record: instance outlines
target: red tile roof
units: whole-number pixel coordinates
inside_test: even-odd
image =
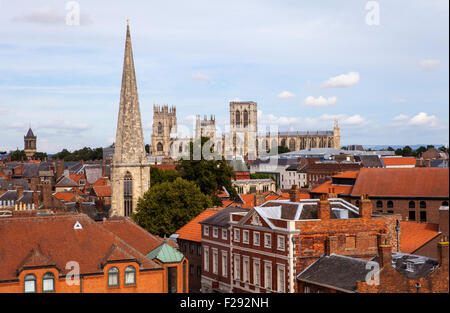
[[[359,171],[348,171],[346,172],[340,173],[332,176],[335,178],[357,178]]]
[[[175,232],[175,233],[179,235],[176,239],[182,239],[197,242],[201,242],[201,225],[198,223],[217,213],[220,210],[214,209],[207,209],[201,213],[192,220],[182,227]]]
[[[58,193],[54,193],[53,195],[56,199],[64,201],[73,201],[76,195],[72,192],[56,192]]]
[[[427,223],[422,223],[411,221],[400,221],[400,251],[404,253],[414,253],[414,252],[432,239],[439,235],[439,225],[435,224]]]
[[[128,243],[141,253],[145,255],[156,248],[164,242],[164,239],[158,236],[152,234],[148,232],[144,229],[133,222],[130,218],[126,217],[113,217],[109,219],[99,223],[104,227]],[[166,241],[173,247],[177,249],[177,244],[171,240]]]
[[[63,275],[67,274],[66,263],[70,261],[77,261],[80,265],[80,274],[102,272],[101,264],[114,244],[138,261],[142,269],[160,268],[160,266],[148,258],[122,239],[115,235],[100,224],[83,214],[68,214],[63,215],[28,217],[17,217],[0,219],[0,254],[1,258],[0,275],[0,281],[17,279],[17,270],[23,266],[23,262],[35,265],[42,262],[46,265],[53,262]],[[77,221],[81,224],[82,229],[73,229]],[[43,258],[33,252],[38,249]],[[31,261],[25,261],[31,254]]]
[[[363,194],[367,194],[371,196],[416,197],[423,197],[427,198],[436,197],[449,197],[449,168],[362,168],[359,174],[352,191],[351,196],[359,197]]]
[[[111,187],[109,186],[96,186],[98,187],[94,187],[93,189],[95,193],[98,197],[111,197]]]
[[[343,194],[350,194],[352,191],[353,186],[341,185],[334,185],[332,184],[332,180],[331,180],[322,184],[311,190],[311,193],[330,194],[328,193]]]
[[[382,159],[383,163],[387,166],[392,166],[411,165],[416,165],[416,158],[412,157],[383,157]]]
[[[85,180],[86,183],[86,178],[84,174],[85,173],[80,174],[76,174],[70,173],[69,176],[69,178],[76,182],[79,186],[80,185],[80,181],[81,179]]]
[[[106,186],[110,186],[110,181],[109,179],[105,177],[102,177],[97,180],[97,181],[92,184],[93,187]]]

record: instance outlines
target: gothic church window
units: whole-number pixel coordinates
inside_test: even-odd
[[[244,127],[247,127],[249,122],[249,119],[248,112],[246,109],[244,112]]]
[[[296,144],[294,139],[291,139],[289,143],[289,148],[291,151],[295,151],[296,149]]]
[[[158,152],[162,152],[163,150],[163,145],[160,143],[158,143],[157,146],[157,150]]]
[[[128,171],[124,178],[124,215],[129,217],[132,212],[132,177],[131,175]]]
[[[238,111],[236,111],[236,126],[239,127],[240,127],[241,122],[240,119],[240,112]]]
[[[162,123],[158,123],[158,130],[157,128],[158,135],[162,135],[163,133],[163,128]]]

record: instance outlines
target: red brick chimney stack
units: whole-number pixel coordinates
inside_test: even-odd
[[[59,162],[58,160],[56,171],[56,179],[58,180],[64,173],[64,160],[60,160]]]
[[[292,187],[289,191],[290,201],[293,202],[299,202],[300,200],[300,193],[297,185],[292,185]]]
[[[264,194],[260,193],[256,193],[254,196],[254,205],[256,206],[260,206],[265,202],[265,198]]]
[[[359,207],[360,218],[366,219],[370,219],[372,215],[372,201],[369,199],[367,194],[363,194],[362,196],[361,194],[360,209]]]
[[[392,247],[387,242],[386,235],[384,234],[379,234],[377,238],[378,244],[378,248],[379,264],[381,269],[385,266],[391,266],[392,264]]]
[[[331,210],[330,204],[326,195],[322,195],[318,204],[318,218],[322,220],[330,220]]]
[[[448,269],[449,263],[449,245],[448,238],[446,237],[444,238],[443,238],[441,242],[438,243],[438,260],[439,264],[443,267],[447,267]]]

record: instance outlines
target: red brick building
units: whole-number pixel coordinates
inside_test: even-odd
[[[365,199],[361,201],[361,209],[341,199],[299,200],[296,196],[298,190],[291,191],[291,201],[269,201],[247,212],[231,212],[226,239],[221,236],[223,229],[213,227],[206,221],[202,222],[202,245],[204,256],[202,283],[204,292],[219,291],[270,293],[271,292],[290,293],[295,292],[295,276],[320,257],[328,249],[350,256],[369,259],[377,255],[376,236],[379,232],[387,234],[390,243],[396,244],[395,223],[397,217],[372,216],[372,208],[370,200]],[[223,259],[227,261],[225,272]],[[230,289],[221,288],[222,284]],[[226,286],[229,280],[230,286]]]
[[[128,219],[119,219],[97,223],[84,214],[65,214],[60,215],[25,217],[8,217],[0,218],[0,254],[1,258],[0,275],[0,293],[44,292],[53,293],[145,293],[186,292],[189,283],[187,275],[183,275],[188,265],[186,258],[172,247],[168,247],[164,240],[148,233]],[[176,259],[177,263],[170,263],[158,253],[163,248],[171,257]]]
[[[306,172],[307,172],[307,181],[309,186],[317,186],[331,179],[332,176],[342,172],[353,171],[358,171],[363,166],[359,163],[339,163],[335,162],[335,163],[316,162],[308,165]]]

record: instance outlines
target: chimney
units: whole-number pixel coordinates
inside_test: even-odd
[[[32,202],[34,205],[35,209],[38,209],[39,207],[39,202],[40,194],[36,191],[35,190],[32,194]]]
[[[13,189],[15,189],[17,193],[17,197],[16,200],[18,200],[23,196],[24,192],[24,190],[22,186],[15,186],[15,188]]]
[[[448,269],[449,263],[449,246],[448,237],[444,236],[438,244],[438,260],[439,264],[443,267],[447,267]]]
[[[265,196],[261,193],[256,193],[254,196],[254,206],[261,206],[265,201]]]
[[[45,209],[49,209],[51,207],[52,201],[52,192],[51,185],[48,183],[45,182],[41,184],[41,192],[42,202]]]
[[[8,175],[8,178],[9,184],[12,184],[12,172],[10,171]]]
[[[444,235],[448,237],[449,235],[449,210],[448,206],[446,207],[441,207],[439,210],[439,231]]]
[[[60,160],[57,164],[56,173],[56,179],[58,180],[64,173],[64,160]]]
[[[318,219],[324,220],[328,220],[330,219],[331,209],[330,204],[326,195],[322,195],[318,204]]]
[[[370,219],[372,215],[372,201],[369,199],[367,194],[362,194],[360,203],[359,212],[360,218],[365,219]]]
[[[391,266],[392,264],[392,249],[391,245],[387,244],[386,235],[382,234],[379,234],[377,238],[378,244],[378,250],[379,264],[381,269],[385,266]]]
[[[106,162],[102,162],[102,177],[106,177]]]
[[[292,187],[289,192],[290,200],[292,202],[299,202],[300,200],[300,193],[297,185],[292,185]]]
[[[326,253],[328,256],[334,253],[337,253],[338,247],[338,237],[336,236],[328,236],[326,242]]]
[[[103,212],[103,210],[104,200],[102,199],[97,199],[96,201],[95,199],[96,210],[99,212]]]

